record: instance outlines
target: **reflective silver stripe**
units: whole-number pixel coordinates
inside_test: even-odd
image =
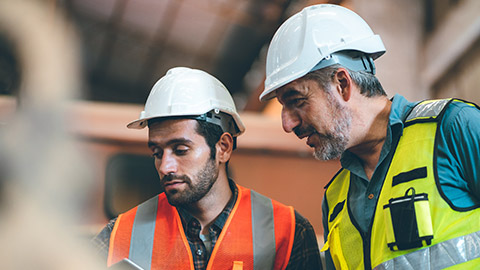
[[[375,267],[376,270],[386,269],[387,270],[410,269],[441,269],[469,261],[480,257],[480,231],[467,235],[445,241],[424,249],[418,250],[390,260]]]
[[[444,107],[451,99],[443,99],[427,103],[421,103],[414,107],[414,108],[407,118],[406,121],[410,121],[418,117],[426,118],[430,117],[434,117],[438,116],[443,109]]]
[[[325,259],[326,253],[325,251],[321,252],[320,253],[320,257],[322,268],[323,269],[327,269],[326,262],[326,257]]]
[[[150,269],[152,257],[156,216],[158,201],[158,196],[157,196],[143,203],[138,206],[132,230],[129,254],[129,259],[133,261],[144,269]]]
[[[251,191],[252,217],[253,249],[254,270],[273,269],[275,260],[276,249],[275,244],[275,237],[274,222],[272,201],[268,198],[252,190]]]

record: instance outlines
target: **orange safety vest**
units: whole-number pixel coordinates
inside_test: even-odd
[[[295,227],[295,217],[293,207],[284,205],[266,197],[252,190],[238,186],[238,198],[212,251],[208,264],[206,269],[285,269],[290,257],[294,239]],[[177,209],[169,204],[164,193],[163,193],[118,216],[111,235],[108,258],[108,267],[127,257],[144,269],[194,269],[193,257]]]

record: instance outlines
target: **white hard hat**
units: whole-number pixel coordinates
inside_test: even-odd
[[[245,128],[238,114],[233,100],[229,92],[223,84],[217,79],[211,75],[203,71],[184,67],[176,67],[167,71],[166,75],[159,79],[153,87],[147,99],[144,110],[141,113],[139,119],[132,122],[127,125],[128,128],[141,129],[148,125],[148,119],[158,118],[183,116],[190,118],[201,119],[221,126],[224,132],[230,132],[233,136],[237,136],[244,132]],[[225,117],[222,113],[229,115],[233,118],[233,122]]]
[[[368,58],[371,63],[386,51],[380,36],[374,34],[370,27],[359,15],[348,9],[337,5],[327,4],[320,4],[307,7],[284,22],[276,32],[269,46],[267,54],[265,87],[259,99],[263,101],[275,97],[275,90],[307,74],[324,59],[330,60],[335,53],[350,51],[360,52]]]

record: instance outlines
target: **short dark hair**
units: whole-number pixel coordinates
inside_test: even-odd
[[[197,133],[205,138],[206,142],[210,149],[210,157],[211,159],[215,159],[216,155],[216,144],[220,139],[221,135],[224,133],[221,127],[218,125],[204,121],[200,120],[196,120],[197,122],[197,126],[196,131]]]
[[[339,68],[346,68],[353,82],[360,88],[360,93],[366,97],[381,96],[385,96],[387,95],[382,86],[380,82],[376,76],[368,72],[364,71],[353,71],[339,64],[335,64],[309,73],[302,78],[308,80],[312,79],[318,83],[320,87],[327,91],[330,87],[330,84],[333,80],[334,75],[335,75]]]

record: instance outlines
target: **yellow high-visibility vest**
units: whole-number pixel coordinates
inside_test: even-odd
[[[439,188],[436,169],[436,156],[435,139],[443,111],[450,102],[465,102],[460,100],[445,99],[424,101],[418,104],[407,117],[402,135],[399,141],[382,187],[369,232],[362,235],[349,213],[348,193],[350,186],[350,171],[342,169],[329,184],[325,194],[329,208],[327,241],[322,251],[329,250],[336,269],[443,269],[449,267],[468,267],[480,264],[480,208],[455,210],[443,199],[443,193]]]

